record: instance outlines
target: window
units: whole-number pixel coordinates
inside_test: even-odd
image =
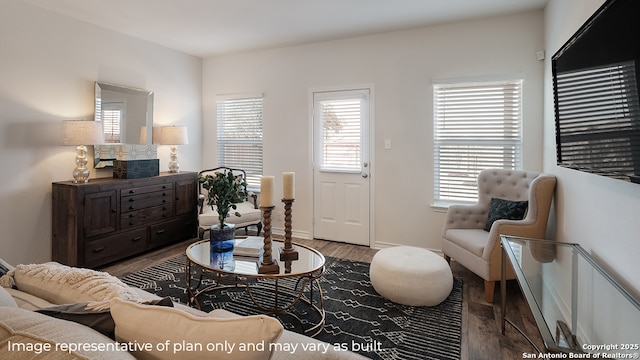
[[[247,182],[249,188],[258,189],[260,185],[260,177],[263,173],[262,116],[263,102],[262,95],[247,97],[219,97],[217,103],[217,137],[218,165],[246,170]]]
[[[317,142],[321,147],[318,154],[319,170],[326,170],[344,172],[360,172],[362,165],[362,144],[361,136],[363,129],[363,121],[368,115],[368,106],[369,89],[356,90],[318,92],[314,93],[314,115],[318,121],[318,133]]]
[[[119,110],[105,110],[103,113],[103,129],[106,143],[120,143],[121,141],[120,133],[121,111]]]
[[[118,102],[113,103],[106,103],[102,104],[101,117],[103,124],[103,130],[106,143],[121,143],[123,137],[121,125],[123,119],[125,104]]]
[[[477,176],[481,170],[488,168],[522,169],[522,80],[515,81],[443,84],[434,84],[434,164],[435,204],[444,206],[450,203],[477,201]]]

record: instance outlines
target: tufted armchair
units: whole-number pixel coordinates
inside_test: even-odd
[[[551,175],[528,171],[495,169],[482,170],[478,176],[478,203],[474,205],[454,205],[449,207],[442,232],[442,250],[448,262],[452,258],[468,269],[484,279],[485,297],[486,302],[493,302],[495,282],[501,278],[501,252],[499,235],[508,235],[535,238],[544,238],[557,178]],[[513,204],[527,200],[522,220],[499,219],[487,224],[488,217],[498,214],[495,204],[501,200],[492,201],[492,198],[508,200],[508,203]],[[510,266],[507,270],[507,278],[512,279],[516,277]]]
[[[237,204],[237,209],[231,211],[241,213],[240,217],[233,215],[226,219],[225,223],[235,224],[236,229],[245,228],[246,233],[248,226],[257,226],[257,235],[260,235],[262,227],[262,215],[261,211],[258,207],[256,194],[249,192],[244,202]],[[199,213],[198,217],[199,227],[199,239],[205,239],[209,237],[211,226],[218,223],[218,213],[207,204],[205,200],[207,190],[202,188],[202,184],[199,184],[199,194],[198,203]],[[231,171],[236,176],[240,176],[246,180],[246,172],[243,170],[224,167],[204,170],[199,172],[199,175],[212,175],[217,172]]]

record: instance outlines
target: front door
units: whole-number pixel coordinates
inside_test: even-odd
[[[344,242],[368,246],[370,242],[369,218],[370,214],[369,202],[370,196],[369,176],[371,175],[369,152],[370,88],[352,90],[313,92],[313,118],[314,134],[313,149],[314,157],[313,234],[314,238]]]

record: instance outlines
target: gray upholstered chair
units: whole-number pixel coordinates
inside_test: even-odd
[[[237,209],[231,211],[230,217],[225,220],[225,223],[231,224],[235,224],[236,229],[244,228],[246,234],[248,226],[256,226],[257,230],[259,236],[262,228],[262,215],[257,203],[257,195],[248,191],[244,202],[236,204]],[[208,238],[210,234],[210,229],[212,225],[219,223],[217,211],[211,208],[206,202],[206,194],[207,190],[202,188],[200,183],[199,188],[198,208],[199,207],[198,223],[199,227],[199,238],[204,239]],[[243,170],[224,167],[204,170],[199,172],[200,175],[212,175],[217,172],[231,171],[237,176],[241,176],[246,180],[246,172]],[[241,213],[239,218],[232,213],[237,212]]]
[[[454,205],[449,207],[442,232],[442,250],[447,261],[453,259],[474,273],[484,279],[485,297],[486,302],[493,302],[495,282],[501,279],[501,252],[499,235],[509,235],[533,238],[544,238],[551,204],[555,189],[556,181],[555,176],[528,171],[488,169],[481,172],[478,177],[478,203],[474,205]],[[493,216],[497,213],[495,204],[501,200],[494,200],[492,209],[492,198],[509,200],[507,207],[521,201],[529,201],[522,220],[509,220],[502,216],[491,224],[487,223],[491,211]],[[516,277],[509,265],[507,271],[507,278],[512,279]]]

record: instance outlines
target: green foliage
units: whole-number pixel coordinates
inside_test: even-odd
[[[222,172],[218,172],[213,175],[200,175],[198,179],[204,189],[208,190],[208,195],[206,199],[208,205],[219,214],[218,218],[220,222],[220,229],[224,229],[224,220],[230,216],[231,209],[237,209],[236,204],[244,201],[247,195],[246,188],[247,185],[245,179],[241,176],[236,176],[229,170]],[[234,215],[240,217],[240,213],[236,211]]]

